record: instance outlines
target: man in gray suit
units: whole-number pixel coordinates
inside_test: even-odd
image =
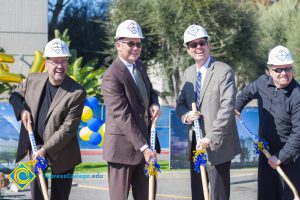
[[[13,107],[17,119],[22,121],[16,161],[17,162],[23,159],[29,150],[30,158],[44,157],[49,161],[52,172],[52,177],[60,177],[51,179],[51,199],[60,200],[67,200],[71,191],[72,181],[72,175],[76,165],[81,164],[81,158],[79,145],[77,136],[77,132],[81,117],[86,95],[85,90],[76,82],[67,75],[68,59],[71,55],[65,42],[58,39],[54,39],[45,46],[44,55],[47,59],[45,63],[46,73],[36,73],[28,75],[25,81],[18,86],[12,93],[9,101]],[[37,176],[36,179],[32,182],[30,187],[33,200],[42,200],[43,197]],[[27,123],[31,123],[35,137],[39,150],[33,154],[30,144],[27,128]]]
[[[206,148],[208,159],[207,167],[206,167],[208,178],[210,185],[210,195],[212,200],[227,200],[230,196],[230,167],[232,159],[241,152],[238,134],[235,119],[235,111],[234,113],[235,104],[236,88],[233,70],[227,64],[217,61],[210,55],[209,46],[209,37],[205,29],[198,25],[191,25],[186,30],[184,34],[184,43],[190,56],[195,60],[195,64],[187,68],[184,73],[180,92],[176,104],[176,112],[181,121],[189,127],[189,152],[192,196],[192,200],[199,200],[204,199],[201,180],[201,175],[195,172],[192,160],[192,152],[198,147]],[[201,129],[204,137],[197,143],[193,126],[194,120],[199,120]],[[192,111],[192,102],[196,102],[197,106],[197,111]]]
[[[143,172],[145,162],[149,162],[152,158],[156,161],[156,154],[149,149],[149,137],[148,130],[150,121],[160,116],[160,109],[157,95],[154,91],[151,83],[147,74],[145,65],[138,59],[141,52],[141,39],[144,38],[140,27],[134,20],[126,20],[119,25],[117,29],[115,39],[116,39],[115,46],[117,50],[118,56],[110,66],[105,73],[102,80],[102,91],[106,108],[106,119],[105,136],[103,150],[103,157],[108,163],[108,172],[109,192],[111,200],[127,200],[130,187],[132,185],[132,193],[135,200],[148,200],[148,187],[149,183],[148,179]],[[159,154],[160,149],[159,144],[157,144],[157,151]]]

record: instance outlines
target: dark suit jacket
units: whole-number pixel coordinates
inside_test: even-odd
[[[104,98],[104,102],[106,106],[106,117],[105,136],[103,150],[103,157],[105,161],[130,165],[136,165],[141,163],[144,159],[143,155],[140,148],[147,143],[149,144],[149,138],[147,126],[144,120],[145,116],[149,119],[149,108],[145,108],[144,103],[137,86],[128,69],[118,57],[114,61],[104,74],[102,81],[102,93]],[[150,104],[158,104],[158,97],[153,89],[144,65],[141,61],[137,60],[136,65],[141,74],[146,86]],[[156,146],[158,147],[157,151],[160,152],[160,147],[157,140]],[[145,110],[147,114],[145,115]]]
[[[63,82],[59,88],[52,102],[47,115],[44,126],[45,126],[45,130],[43,134],[43,139],[44,143],[43,147],[46,151],[46,156],[50,163],[53,172],[58,173],[63,172],[74,167],[81,162],[81,157],[77,134],[86,95],[85,90],[77,83],[68,76],[67,75]],[[34,127],[37,120],[39,103],[43,89],[48,79],[48,73],[36,73],[28,75],[27,79],[22,83],[13,91],[9,100],[14,109],[15,115],[18,120],[21,120],[21,114],[22,110],[26,109],[31,113],[33,122],[32,127]],[[22,123],[17,153],[17,162],[24,158],[28,151],[31,148],[28,134]]]
[[[207,150],[208,160],[212,165],[216,165],[224,163],[233,159],[237,155],[241,153],[240,143],[235,120],[235,106],[236,90],[234,74],[233,70],[226,64],[215,60],[211,57],[209,65],[201,91],[200,100],[200,111],[202,115],[200,119],[200,125],[204,136],[211,139],[212,143]],[[193,65],[188,68],[185,71],[181,87],[176,106],[176,115],[183,121],[188,111],[192,110],[191,104],[195,101],[196,94],[195,90],[197,78],[196,66]],[[192,126],[189,126],[189,153],[191,153],[191,149],[192,133],[193,133]]]

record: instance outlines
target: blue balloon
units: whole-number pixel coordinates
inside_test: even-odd
[[[94,132],[90,135],[89,142],[89,143],[93,145],[97,145],[101,143],[102,137],[99,133],[95,132]]]
[[[103,123],[104,122],[96,118],[92,118],[88,120],[87,125],[90,130],[94,132],[98,132],[98,131]]]
[[[98,102],[99,103],[97,98],[93,96],[89,97],[88,97],[85,102],[85,105],[91,107],[89,108],[94,109],[98,106]]]

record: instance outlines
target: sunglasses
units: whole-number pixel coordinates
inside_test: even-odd
[[[205,46],[209,43],[208,42],[207,40],[202,40],[198,42],[192,42],[188,44],[188,47],[191,48],[195,48],[199,45],[201,46],[199,47]]]
[[[57,61],[47,60],[47,62],[53,65],[58,66],[59,65],[64,66],[68,65],[68,60],[61,61]]]
[[[125,43],[129,46],[127,47],[131,47],[129,48],[136,46],[137,48],[141,48],[142,45],[141,42],[136,42],[136,43],[132,41],[127,42],[124,41],[120,43]]]
[[[283,71],[288,72],[290,72],[292,69],[292,67],[288,67],[286,68],[271,68],[272,70],[273,71],[277,73],[282,73]]]

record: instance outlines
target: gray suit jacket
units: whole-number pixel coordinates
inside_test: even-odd
[[[106,115],[105,136],[103,150],[103,157],[107,162],[119,163],[129,165],[139,165],[144,159],[143,155],[140,149],[142,146],[149,142],[148,128],[144,120],[144,116],[149,120],[150,117],[149,112],[149,108],[145,108],[142,97],[134,80],[129,71],[119,58],[114,60],[114,61],[104,74],[102,81],[102,93],[104,98],[104,102],[106,106]],[[159,105],[158,102],[158,97],[154,90],[146,72],[146,69],[144,65],[141,61],[137,60],[136,65],[141,74],[146,86],[150,105],[155,104]],[[157,151],[160,152],[160,147],[157,139],[156,143]]]
[[[215,60],[211,56],[211,59],[202,88],[200,98],[201,102],[199,111],[201,112],[200,125],[204,136],[211,139],[212,143],[207,150],[208,160],[212,165],[217,165],[232,160],[234,156],[241,153],[241,149],[235,119],[235,114],[234,110],[235,108],[236,88],[233,70],[226,64]],[[176,105],[176,115],[183,121],[187,113],[192,110],[191,106],[192,102],[195,102],[196,94],[195,90],[196,86],[197,75],[196,66],[193,65],[186,69],[183,78],[181,88]],[[193,131],[192,126],[189,126],[189,153],[191,153],[191,144]],[[188,156],[191,158],[192,154]]]
[[[67,75],[63,82],[59,88],[53,100],[49,109],[45,120],[43,138],[44,143],[43,147],[46,151],[46,155],[51,165],[52,171],[55,173],[60,173],[72,168],[81,162],[81,157],[77,134],[78,128],[81,118],[81,116],[84,105],[86,94],[85,90],[76,82]],[[10,102],[12,105],[17,119],[20,120],[22,110],[27,109],[32,115],[33,129],[37,120],[39,102],[45,85],[48,79],[48,73],[36,73],[28,75],[27,79],[16,88],[12,93],[10,98]],[[28,134],[22,123],[17,154],[17,161],[20,161],[27,153],[31,148]]]

